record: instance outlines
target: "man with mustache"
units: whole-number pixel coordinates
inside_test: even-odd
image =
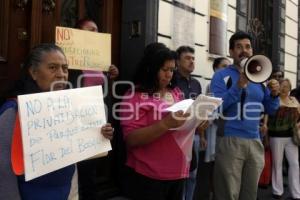
[[[194,99],[203,92],[200,83],[194,78],[191,75],[195,68],[195,51],[193,47],[187,46],[181,46],[176,49],[177,55],[177,60],[176,62],[177,66],[177,70],[175,74],[176,85],[180,88],[183,93],[185,99]],[[196,185],[197,168],[199,160],[198,156],[200,149],[199,145],[200,143],[198,134],[195,134],[192,152],[192,159],[190,167],[190,173],[188,178],[185,183],[185,189],[184,200],[192,200],[193,198],[194,189]],[[199,134],[204,135],[204,131]]]
[[[256,200],[257,194],[257,186],[260,175],[264,165],[264,148],[260,140],[259,129],[260,114],[264,112],[271,115],[276,111],[279,106],[279,83],[275,80],[271,80],[267,88],[259,84],[251,82],[245,76],[243,68],[240,64],[242,59],[252,57],[253,51],[251,43],[252,39],[250,35],[244,32],[237,32],[231,36],[229,43],[229,52],[234,64],[226,68],[215,73],[212,79],[211,86],[212,93],[217,97],[220,97],[224,100],[220,110],[220,119],[218,127],[218,136],[216,148],[214,183],[215,193],[215,200]]]

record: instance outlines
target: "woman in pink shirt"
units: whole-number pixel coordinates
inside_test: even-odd
[[[142,199],[149,200],[182,200],[183,188],[183,184],[189,173],[189,168],[190,160],[189,155],[192,149],[193,135],[188,131],[177,131],[173,129],[180,127],[185,122],[189,115],[179,111],[174,113],[166,112],[166,108],[182,99],[182,94],[179,88],[174,88],[173,75],[175,68],[176,53],[172,51],[160,43],[153,43],[148,46],[140,63],[135,81],[136,88],[133,88],[126,93],[121,104],[120,120],[127,149],[127,179],[124,180],[126,183],[123,189],[126,196],[134,200],[138,200]]]

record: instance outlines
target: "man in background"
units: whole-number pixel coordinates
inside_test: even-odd
[[[194,48],[187,46],[180,46],[176,51],[178,56],[177,61],[177,70],[174,75],[176,80],[177,85],[182,91],[185,99],[195,99],[200,93],[201,95],[202,89],[200,83],[196,79],[191,77],[191,75],[195,68],[195,63]],[[194,142],[193,144],[192,159],[190,167],[190,175],[185,184],[184,200],[192,200],[193,198],[194,189],[196,184],[197,169],[198,163],[198,153],[200,149],[199,144],[199,135],[195,134]]]

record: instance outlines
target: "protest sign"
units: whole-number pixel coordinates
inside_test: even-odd
[[[56,27],[56,33],[55,38],[56,44],[62,48],[67,58],[70,70],[71,69],[88,70],[107,71],[111,63],[111,35],[106,33],[100,33],[69,28],[63,27]]]
[[[25,180],[27,181],[69,165],[105,152],[111,150],[110,141],[102,136],[101,131],[101,127],[106,123],[105,108],[103,100],[102,86],[94,86],[83,88],[55,91],[18,96],[18,102],[21,125],[24,157],[25,175]]]

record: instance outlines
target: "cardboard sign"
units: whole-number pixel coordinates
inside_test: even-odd
[[[106,123],[105,108],[103,100],[102,86],[93,86],[84,88],[64,90],[26,95],[18,95],[18,102],[21,125],[25,170],[25,180],[27,181],[69,165],[94,156],[111,150],[110,141],[102,136],[101,131],[101,127]]]
[[[56,44],[62,48],[67,58],[70,70],[71,69],[88,70],[107,71],[111,63],[111,35],[106,33],[100,33],[69,28],[63,27],[56,27]]]

